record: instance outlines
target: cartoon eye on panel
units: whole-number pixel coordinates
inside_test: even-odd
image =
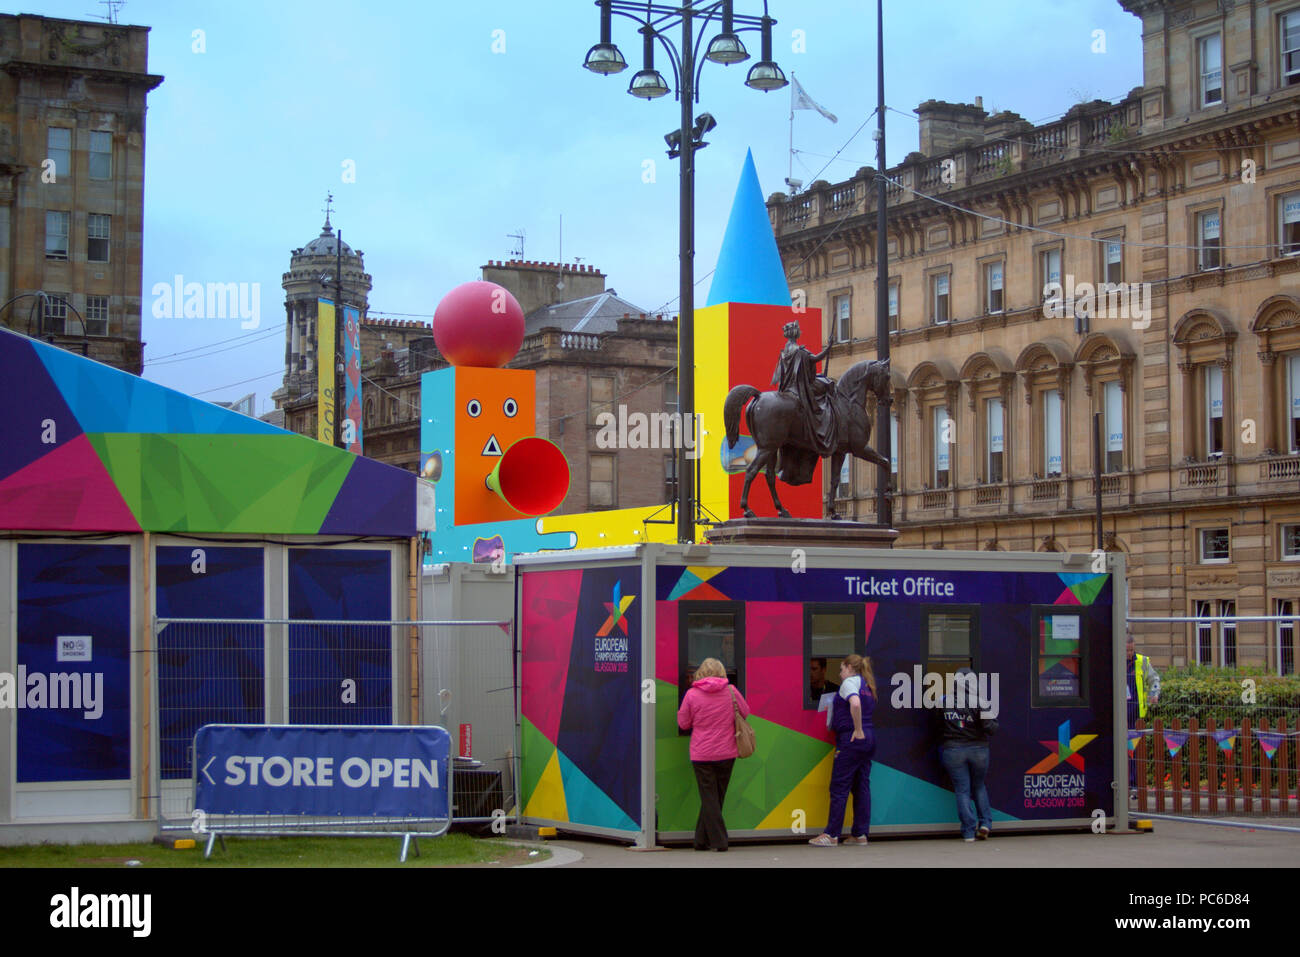
[[[518,404],[514,398],[507,398],[503,405],[503,409],[504,413],[507,417],[512,418],[516,416],[518,412]]]
[[[471,399],[467,406],[467,412],[470,417],[476,418],[481,414],[482,408],[480,401],[477,399]]]

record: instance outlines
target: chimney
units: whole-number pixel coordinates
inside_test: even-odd
[[[982,105],[981,99],[977,98],[976,105],[954,104],[933,100],[926,101],[917,108],[920,132],[920,152],[927,157],[948,153],[970,141],[975,144],[983,143],[985,137],[984,125],[987,114]]]

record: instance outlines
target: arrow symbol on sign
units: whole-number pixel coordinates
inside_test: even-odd
[[[201,769],[201,773],[207,778],[210,783],[215,784],[215,782],[207,772],[207,769],[215,759],[215,754],[209,760]]]

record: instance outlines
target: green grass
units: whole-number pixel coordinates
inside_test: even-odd
[[[500,839],[480,839],[456,832],[436,839],[424,838],[419,841],[420,857],[411,851],[405,864],[399,864],[401,838],[343,838],[317,837],[225,838],[226,852],[217,843],[209,860],[202,857],[206,838],[198,839],[194,849],[175,850],[158,844],[97,844],[0,847],[0,868],[36,867],[73,868],[121,868],[131,859],[141,862],[134,867],[235,868],[254,867],[502,867],[539,862],[549,857],[550,851],[508,843]]]

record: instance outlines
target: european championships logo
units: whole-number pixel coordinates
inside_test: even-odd
[[[1031,808],[1083,807],[1086,797],[1085,761],[1081,749],[1099,736],[1095,734],[1071,735],[1070,721],[1059,724],[1057,741],[1046,740],[1038,742],[1051,752],[1023,774],[1024,807]],[[1063,764],[1072,769],[1057,773],[1051,773]]]
[[[612,593],[612,601],[603,603],[609,614],[604,623],[597,632],[594,644],[595,672],[627,672],[629,648],[627,611],[635,599],[633,595],[623,596],[621,590],[621,581],[615,581]],[[622,637],[612,634],[616,628],[622,633]]]

